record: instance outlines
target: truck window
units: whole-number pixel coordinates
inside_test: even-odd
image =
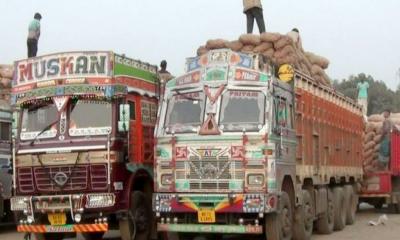
[[[128,103],[130,107],[130,120],[136,120],[136,105],[134,101],[128,101]]]
[[[203,92],[196,92],[192,93],[185,93],[173,95],[168,101],[167,112],[164,126],[167,132],[194,132],[198,130],[196,128],[200,126],[203,120],[204,114],[205,102],[205,98]]]
[[[11,124],[9,123],[4,122],[0,122],[0,141],[10,141],[10,140],[11,132],[10,134],[11,128]]]
[[[265,100],[265,96],[262,92],[254,91],[228,91],[222,95],[222,99],[220,117],[219,123],[224,131],[243,131],[244,128],[247,131],[259,131],[264,124]]]
[[[77,100],[72,103],[70,114],[70,136],[76,136],[85,133],[85,135],[93,135],[89,132],[77,131],[74,130],[85,129],[91,129],[95,128],[99,129],[103,129],[104,131],[98,131],[95,133],[93,132],[94,135],[99,135],[100,133],[105,133],[107,129],[111,128],[112,120],[112,104],[106,101],[92,100]]]
[[[29,106],[22,111],[22,126],[21,133],[22,133],[21,137],[24,138],[22,135],[27,132],[40,132],[47,127],[52,123],[56,124],[58,116],[58,112],[56,107],[51,101],[46,103],[38,104]],[[50,130],[57,131],[57,126],[52,126]],[[31,136],[27,138],[30,138],[35,136]],[[42,133],[42,137],[44,136]]]

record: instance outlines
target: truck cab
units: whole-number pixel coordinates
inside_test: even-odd
[[[157,107],[157,67],[149,64],[107,51],[79,52],[58,53],[24,60],[16,61],[12,102],[19,110],[16,115],[17,129],[14,147],[14,196],[11,201],[12,210],[16,213],[18,224],[17,231],[34,233],[39,236],[51,239],[62,238],[63,234],[82,233],[88,238],[100,238],[103,233],[113,228],[119,228],[123,239],[144,239],[150,234],[151,220],[151,207],[145,199],[151,199],[152,190],[153,136]]]

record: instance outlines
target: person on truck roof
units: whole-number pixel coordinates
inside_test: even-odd
[[[29,25],[28,32],[27,44],[28,52],[28,58],[35,57],[36,57],[38,48],[38,42],[40,35],[40,21],[42,17],[40,13],[35,13],[34,18],[30,23]]]
[[[358,94],[358,104],[362,106],[363,114],[366,115],[367,115],[368,105],[368,93],[369,83],[367,82],[363,79],[360,80],[362,81],[357,84]]]
[[[393,124],[390,118],[391,111],[388,109],[383,112],[384,119],[382,127],[382,134],[381,143],[379,151],[379,157],[378,159],[384,168],[387,168],[389,162],[390,156],[390,136],[393,128]]]
[[[299,31],[297,28],[293,28],[290,32],[287,33],[287,37],[288,35],[293,41],[293,42],[298,49],[303,49],[302,45],[302,41],[300,36]]]
[[[243,0],[243,4],[244,10],[242,11],[246,14],[247,20],[247,33],[252,33],[253,31],[254,23],[254,19],[256,19],[259,30],[260,34],[261,33],[265,32],[265,24],[263,14],[263,10],[261,2],[261,0]]]

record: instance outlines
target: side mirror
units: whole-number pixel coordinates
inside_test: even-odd
[[[118,124],[118,131],[121,132],[125,132],[129,131],[130,112],[130,105],[128,104],[120,104],[119,109],[120,114]]]

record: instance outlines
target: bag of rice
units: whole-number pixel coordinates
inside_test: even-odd
[[[206,48],[210,50],[214,49],[218,49],[225,48],[228,41],[221,39],[210,39],[212,40],[208,40],[206,44]]]
[[[252,45],[256,46],[260,44],[261,42],[260,35],[252,34],[244,34],[240,36],[239,41],[243,43],[243,45]]]
[[[271,33],[265,32],[260,35],[261,41],[266,42],[274,42],[278,41],[281,37],[282,35],[278,33]]]
[[[197,51],[197,56],[202,56],[202,55],[207,53],[208,51],[208,49],[204,46],[200,46]]]
[[[273,44],[269,42],[262,42],[262,43],[255,47],[253,50],[255,53],[261,53],[266,51],[270,49],[273,49]]]
[[[231,41],[226,43],[226,47],[229,48],[234,51],[239,51],[243,48],[243,44],[238,40],[234,40],[236,41]]]

